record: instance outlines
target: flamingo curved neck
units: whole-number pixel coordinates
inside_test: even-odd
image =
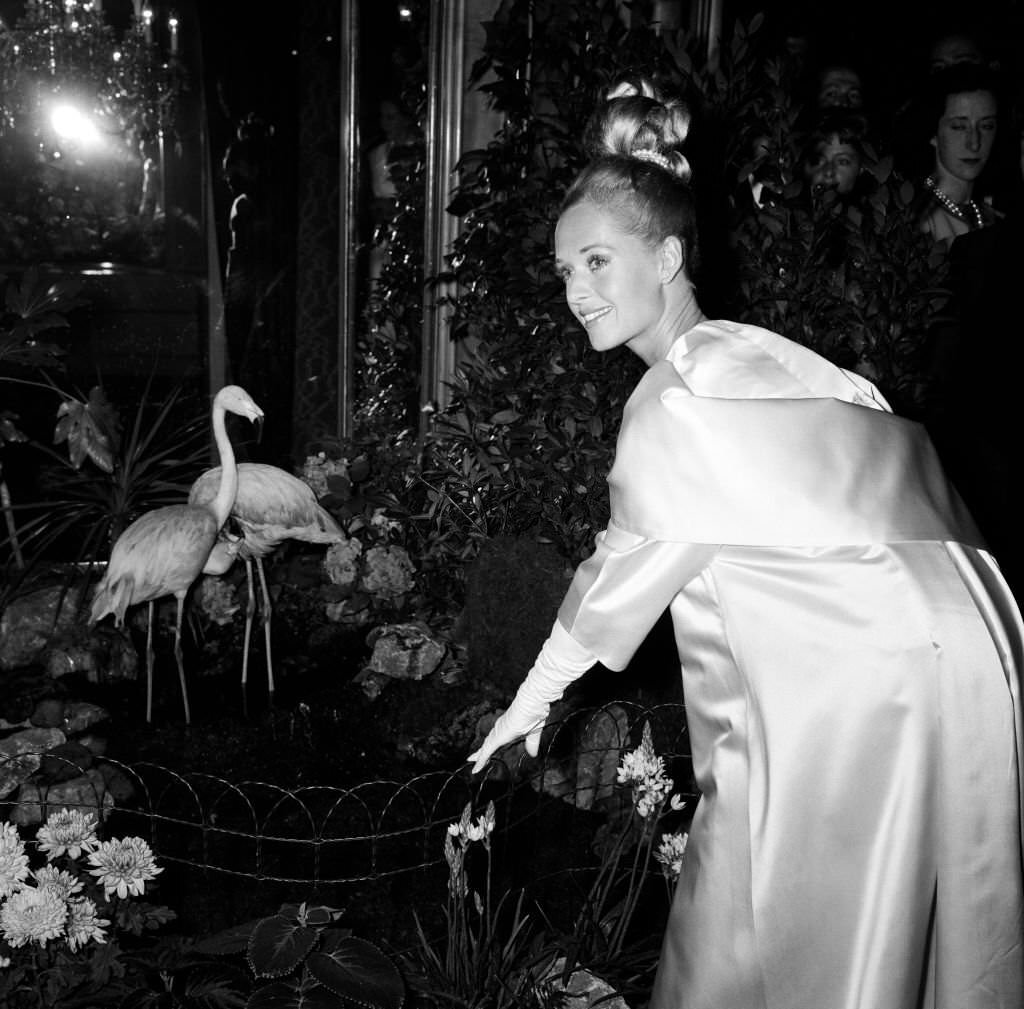
[[[216,495],[208,506],[215,516],[220,527],[226,522],[235,501],[238,489],[238,477],[234,451],[226,430],[226,410],[221,404],[215,401],[213,411],[212,423],[215,441],[218,450],[221,468],[220,484]]]

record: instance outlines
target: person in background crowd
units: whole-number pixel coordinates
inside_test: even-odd
[[[951,323],[941,331],[942,342],[937,349],[929,425],[944,464],[968,504],[1018,599],[1024,598],[1024,545],[1020,537],[1018,475],[1022,453],[1019,377],[1024,371],[1024,344],[1015,337],[1018,293],[1024,273],[1024,112],[1019,98],[1013,110],[1010,134],[1015,149],[1016,187],[1008,195],[1005,215],[989,227],[964,234],[951,244],[950,257]]]
[[[826,65],[819,70],[817,78],[814,99],[815,108],[819,111],[830,109],[864,110],[865,105],[864,84],[860,72],[849,63],[840,62]]]
[[[923,129],[921,133],[932,150],[931,168],[923,180],[925,198],[919,218],[919,227],[937,242],[951,243],[956,237],[992,224],[998,215],[978,190],[992,156],[999,123],[998,87],[995,75],[987,68],[973,63],[959,63],[932,74],[927,84],[921,108]]]
[[[940,36],[933,41],[928,54],[928,70],[933,73],[958,65],[966,63],[981,66],[987,63],[981,43],[970,34],[954,31]]]
[[[867,129],[867,123],[863,116],[840,109],[830,109],[818,117],[805,141],[801,163],[805,177],[814,192],[832,189],[846,198],[854,193],[861,181],[867,158],[867,153],[864,146]]]

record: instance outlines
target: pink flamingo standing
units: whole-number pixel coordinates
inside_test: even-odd
[[[236,554],[246,563],[248,596],[243,647],[242,688],[245,706],[251,633],[256,606],[252,568],[255,561],[262,596],[261,615],[264,633],[269,693],[272,699],[275,690],[271,651],[271,625],[272,605],[262,560],[288,539],[314,543],[335,543],[344,539],[344,533],[333,518],[318,502],[314,492],[307,483],[284,470],[268,464],[244,462],[238,465],[238,488],[231,515],[242,532],[241,542],[226,546],[231,558]],[[196,505],[203,505],[212,499],[221,479],[221,467],[215,467],[201,474],[190,489],[189,502]]]
[[[238,476],[233,449],[226,430],[225,413],[232,412],[253,421],[262,420],[264,413],[241,386],[224,386],[215,396],[212,408],[212,428],[221,463],[219,484],[207,504],[187,503],[162,507],[143,514],[123,531],[114,544],[104,577],[99,581],[91,606],[90,625],[113,613],[116,625],[123,628],[127,608],[148,601],[147,660],[147,721],[152,721],[153,667],[153,624],[155,600],[173,594],[177,601],[174,651],[181,685],[186,724],[191,724],[181,645],[181,635],[184,600],[188,590],[201,573],[221,574],[230,568],[239,544],[217,539],[233,505],[238,487]]]

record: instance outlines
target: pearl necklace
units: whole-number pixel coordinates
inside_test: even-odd
[[[933,177],[929,176],[925,179],[925,183],[935,198],[952,216],[964,221],[971,227],[971,223],[967,218],[964,209],[966,207],[970,208],[974,216],[974,228],[983,228],[983,219],[981,211],[975,201],[971,199],[962,204],[955,203],[937,184]]]

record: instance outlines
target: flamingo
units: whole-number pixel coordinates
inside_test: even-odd
[[[253,421],[262,420],[264,413],[242,387],[231,385],[220,388],[212,404],[212,426],[221,464],[218,486],[208,502],[169,505],[146,512],[125,529],[113,545],[106,572],[97,586],[91,605],[90,626],[112,613],[117,627],[123,627],[128,607],[148,602],[146,721],[152,721],[152,706],[154,654],[152,637],[155,600],[173,594],[177,601],[174,651],[180,679],[186,724],[190,724],[190,710],[184,672],[181,638],[184,599],[190,587],[201,573],[222,574],[230,568],[241,543],[217,538],[231,511],[239,485],[234,453],[226,428],[226,412],[232,412]]]
[[[243,646],[242,685],[244,706],[252,625],[256,607],[252,568],[255,561],[262,595],[261,616],[264,632],[269,695],[272,699],[275,690],[271,652],[271,622],[272,606],[262,560],[289,539],[313,543],[335,543],[344,539],[344,533],[330,514],[319,504],[312,488],[302,480],[284,470],[269,464],[243,462],[238,465],[238,489],[231,515],[242,532],[241,543],[226,547],[226,557],[240,556],[246,564],[248,595]],[[202,506],[212,499],[221,477],[221,467],[214,467],[201,475],[192,486],[188,502]]]

